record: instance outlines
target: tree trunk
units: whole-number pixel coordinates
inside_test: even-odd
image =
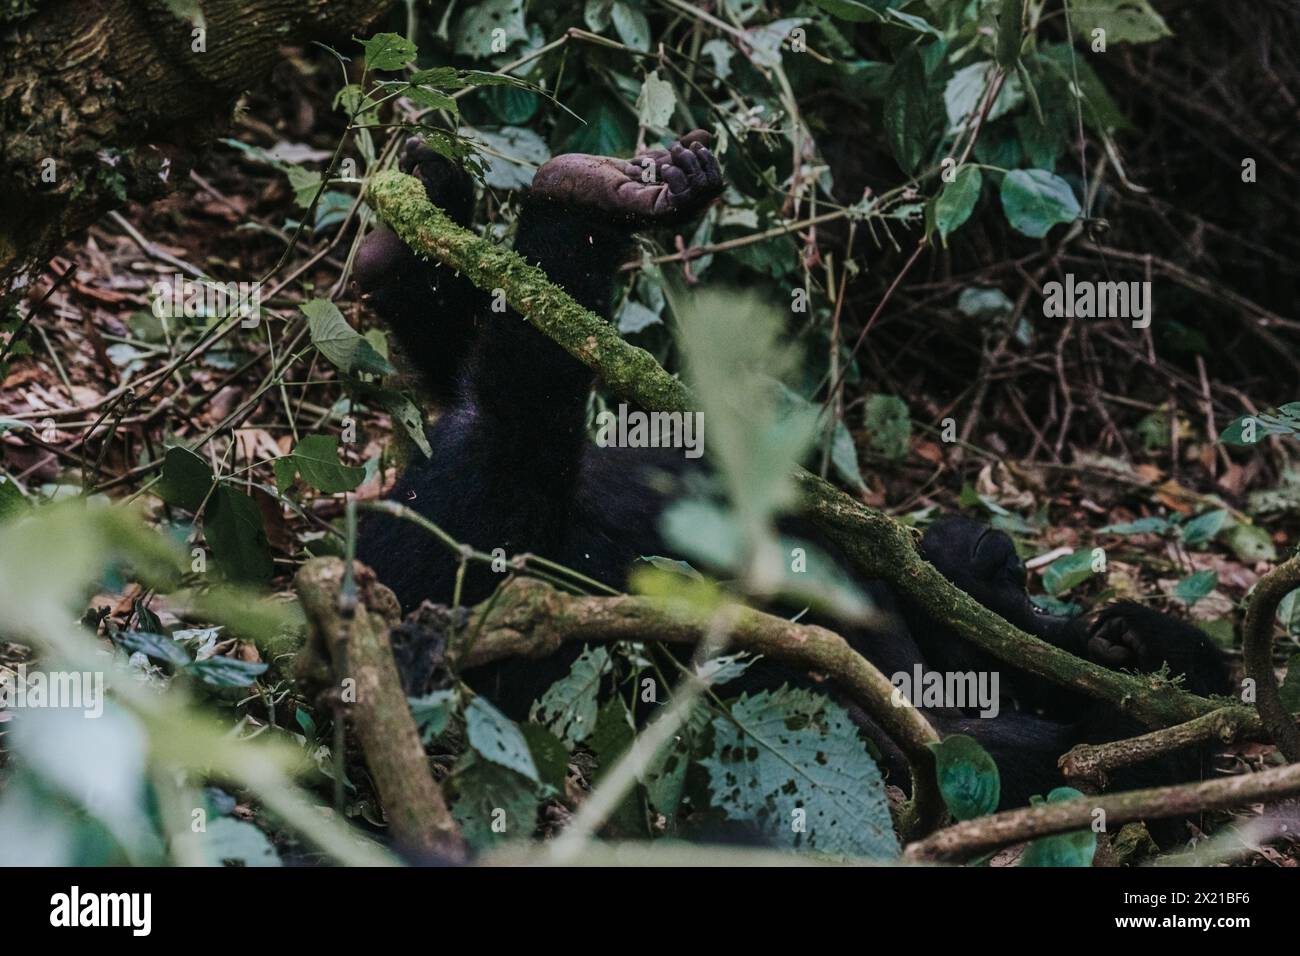
[[[195,146],[206,142],[224,126],[236,96],[271,69],[285,40],[339,39],[361,31],[387,8],[390,0],[175,0],[0,0],[0,165],[6,170],[6,187],[0,195],[0,288],[55,252],[67,237],[129,199],[151,200],[189,171]],[[192,21],[172,11],[186,6],[201,7],[203,14]]]

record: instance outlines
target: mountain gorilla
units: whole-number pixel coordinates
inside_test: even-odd
[[[434,454],[411,462],[390,495],[479,550],[540,554],[619,589],[639,556],[672,554],[659,532],[659,518],[693,463],[668,450],[597,447],[587,437],[586,418],[593,373],[516,313],[492,313],[486,296],[444,268],[414,256],[392,233],[382,230],[368,238],[356,261],[358,283],[444,410],[427,434]],[[684,224],[721,193],[724,183],[706,133],[698,131],[630,161],[576,154],[557,156],[538,171],[519,218],[515,249],[588,309],[609,317],[617,267],[631,255],[635,230]],[[1000,715],[986,719],[951,708],[923,711],[941,734],[966,732],[982,742],[1001,769],[1003,808],[1020,805],[1061,783],[1056,759],[1077,742],[1116,739],[1141,729],[1096,703],[1001,664],[900,600],[881,582],[861,582],[890,622],[874,629],[836,628],[886,675],[921,667],[940,672],[998,672],[1004,701]],[[1194,693],[1227,693],[1227,676],[1215,648],[1197,629],[1134,604],[1115,605],[1090,618],[1068,619],[1038,613],[1025,592],[1025,571],[1007,535],[961,517],[932,525],[921,542],[922,553],[954,584],[1019,627],[1069,652],[1110,667],[1152,672],[1166,663]],[[363,521],[358,551],[409,612],[425,599],[449,603],[459,562],[410,523],[373,513]],[[470,683],[517,717],[573,660],[554,657],[546,661],[512,661],[469,674]],[[470,180],[463,172],[412,140],[401,159],[402,168],[422,178],[431,201],[467,226],[473,201]],[[1155,783],[1196,774],[1200,762],[1195,756],[1117,775],[1119,784]],[[896,748],[866,718],[859,721],[874,740],[890,780],[908,789],[906,766]],[[486,598],[501,579],[489,569],[473,563],[463,583],[462,599],[469,604]],[[760,661],[745,677],[772,687],[804,677]]]

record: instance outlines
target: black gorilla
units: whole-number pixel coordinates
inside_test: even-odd
[[[617,588],[640,556],[671,554],[657,524],[691,463],[668,450],[596,447],[586,436],[586,410],[593,374],[514,312],[492,313],[486,296],[444,269],[415,257],[389,232],[370,237],[357,259],[358,282],[445,409],[428,434],[434,454],[409,465],[391,495],[477,549],[543,555]],[[539,170],[521,213],[514,248],[590,310],[609,316],[617,266],[631,255],[634,230],[684,223],[719,195],[724,183],[704,132],[630,162],[582,155],[557,156]],[[1001,768],[1003,807],[1017,806],[1061,783],[1056,759],[1076,742],[1115,739],[1141,730],[1090,701],[998,663],[895,597],[882,582],[861,582],[892,622],[883,632],[837,628],[884,673],[911,672],[915,664],[940,672],[999,672],[1005,703],[999,716],[987,719],[954,709],[925,710],[941,734],[965,732],[979,739]],[[1026,594],[1024,569],[1006,535],[960,517],[936,523],[922,539],[922,552],[950,581],[1019,627],[1075,654],[1111,666],[1152,671],[1165,663],[1196,693],[1226,693],[1228,680],[1216,650],[1198,630],[1134,604],[1115,605],[1089,620],[1058,618],[1036,612]],[[451,597],[458,562],[411,524],[372,514],[364,520],[357,553],[410,611],[425,599],[446,603]],[[568,668],[567,659],[503,663],[468,678],[514,716]],[[423,178],[431,200],[464,225],[470,215],[470,183],[463,173],[417,144],[408,146],[402,165]],[[1126,786],[1196,773],[1195,760],[1146,767],[1117,781]],[[488,568],[471,564],[461,595],[467,604],[485,599],[501,579]],[[859,713],[892,780],[908,788],[901,754]],[[763,663],[746,676],[771,686],[800,677]]]

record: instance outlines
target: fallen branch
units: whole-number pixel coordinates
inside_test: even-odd
[[[389,629],[401,619],[396,600],[363,565],[354,564],[359,593],[354,610],[340,609],[345,564],[337,558],[316,558],[305,563],[295,576],[295,587],[309,621],[309,635],[301,668],[309,668],[316,662],[332,661],[336,689],[349,679],[356,683],[350,716],[398,847],[450,861],[461,861],[466,853],[458,828],[429,769],[420,738],[404,694],[388,640]]]
[[[1255,802],[1271,802],[1300,792],[1300,763],[1255,773],[1235,775],[1193,784],[1139,790],[1104,796],[1088,796],[1000,813],[955,824],[905,848],[903,857],[911,863],[959,860],[1027,840],[1092,827],[1097,810],[1102,811],[1108,831],[1126,822],[1183,816],[1206,810],[1225,809]]]
[[[1216,704],[1165,683],[1156,683],[1097,666],[1024,633],[959,590],[919,556],[910,530],[888,516],[868,508],[820,478],[798,470],[804,511],[826,536],[839,545],[864,575],[887,581],[933,617],[1000,660],[1115,705],[1151,728],[1185,722],[1218,709]],[[413,249],[453,267],[482,289],[501,289],[508,303],[576,358],[597,372],[616,395],[649,411],[690,411],[690,391],[660,366],[650,354],[624,341],[607,321],[585,309],[517,255],[456,225],[429,202],[418,179],[388,170],[373,177],[366,195],[378,214]],[[1243,706],[1240,718],[1249,733],[1262,727],[1253,711]]]
[[[1282,703],[1273,665],[1274,616],[1281,601],[1288,593],[1300,587],[1300,554],[1273,569],[1257,582],[1247,610],[1243,627],[1243,654],[1246,676],[1254,681],[1257,708],[1260,719],[1283,755],[1291,762],[1300,761],[1300,731],[1296,728],[1295,718]]]
[[[503,588],[496,598],[477,607],[470,620],[448,644],[449,662],[458,670],[470,669],[510,657],[543,657],[557,652],[564,644],[652,641],[693,646],[703,639],[709,628],[709,615],[674,607],[663,601],[638,596],[596,597],[569,595],[535,579],[519,578]],[[820,626],[799,624],[749,608],[740,608],[729,632],[730,646],[830,678],[849,698],[876,720],[904,754],[912,776],[913,798],[899,825],[904,833],[929,832],[942,817],[944,806],[938,790],[933,757],[928,745],[940,737],[914,707],[892,704],[894,687],[887,678],[837,634]]]
[[[1070,781],[1104,788],[1109,772],[1149,761],[1173,752],[1215,741],[1227,744],[1243,738],[1245,730],[1258,727],[1249,709],[1242,707],[1230,707],[1217,710],[1192,720],[1140,736],[1101,744],[1079,744],[1069,751],[1058,761],[1063,773]]]

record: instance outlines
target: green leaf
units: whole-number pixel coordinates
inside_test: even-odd
[[[1002,290],[996,288],[968,287],[961,292],[957,305],[959,311],[968,316],[987,321],[1011,316],[1014,310],[1014,304]]]
[[[1186,604],[1189,609],[1213,591],[1219,582],[1217,572],[1210,570],[1202,570],[1185,577],[1176,584],[1173,591],[1173,596]]]
[[[374,71],[394,71],[399,70],[416,58],[418,51],[416,45],[406,38],[395,33],[380,33],[362,42],[367,69]]]
[[[1001,189],[1001,200],[1006,217],[1013,228],[1025,235],[1034,238],[1042,238],[1056,224],[1073,222],[1080,216],[1081,208],[1071,188],[1062,178],[1044,170],[1014,170],[1004,177]]]
[[[295,195],[295,204],[304,210],[310,207],[320,187],[322,179],[320,172],[308,170],[296,165],[289,165],[285,171]]]
[[[26,513],[29,509],[28,502],[22,491],[16,482],[7,476],[0,476],[0,523],[14,516]]]
[[[452,716],[457,712],[460,702],[460,695],[455,689],[437,690],[418,698],[407,698],[423,743],[427,744],[442,734],[449,724]]]
[[[393,372],[391,365],[377,353],[371,344],[348,324],[337,307],[330,300],[317,298],[298,306],[307,317],[312,342],[329,361],[345,373],[360,373],[389,374]]]
[[[1071,554],[1057,559],[1046,568],[1043,574],[1043,584],[1050,595],[1058,596],[1072,589],[1095,574],[1093,567],[1093,556],[1090,549],[1078,549]]]
[[[402,395],[390,394],[382,403],[394,421],[402,426],[407,434],[427,458],[432,457],[432,449],[429,443],[425,428],[424,416],[414,403]]]
[[[634,51],[648,52],[651,44],[651,32],[648,20],[643,12],[626,0],[615,0],[611,11],[614,27],[623,43]]]
[[[260,511],[253,499],[221,482],[208,500],[204,520],[204,535],[217,565],[227,580],[252,584],[262,584],[269,581],[274,571]]]
[[[975,739],[966,735],[955,734],[928,745],[935,755],[937,779],[944,801],[955,820],[963,821],[993,813],[997,808],[1000,797],[1000,776],[994,760]]]
[[[283,495],[293,485],[297,472],[297,466],[293,455],[286,455],[273,460],[272,465],[277,491]]]
[[[168,504],[196,513],[213,485],[214,477],[210,467],[206,461],[194,452],[179,446],[173,446],[166,451],[160,479],[154,487],[155,493]]]
[[[525,739],[538,771],[540,782],[559,793],[564,793],[569,754],[565,745],[558,737],[545,727],[531,722],[520,725],[519,730]]]
[[[268,667],[266,663],[245,661],[223,656],[214,656],[190,664],[185,670],[206,684],[217,688],[245,687],[254,683],[257,677],[266,671]]]
[[[1234,524],[1221,536],[1223,541],[1239,560],[1252,564],[1260,562],[1275,562],[1278,557],[1277,550],[1268,531],[1258,525],[1239,523]]]
[[[603,646],[586,646],[571,666],[569,674],[553,684],[530,708],[529,720],[547,727],[571,748],[588,737],[595,729],[598,706],[598,694],[603,676],[610,671],[611,661],[608,652]]]
[[[1214,539],[1224,527],[1229,518],[1229,513],[1223,509],[1216,509],[1200,515],[1184,524],[1181,529],[1184,544],[1190,547],[1207,543]]]
[[[184,666],[191,663],[191,656],[180,643],[165,635],[149,632],[132,630],[119,633],[114,640],[130,654],[141,653],[155,660],[178,666]]]
[[[1097,843],[1097,835],[1090,828],[1041,838],[1034,841],[1027,847],[1019,862],[1021,867],[1088,867],[1092,865]],[[1084,796],[1080,791],[1070,787],[1058,787],[1047,794],[1046,803],[1066,801]]]
[[[464,6],[455,33],[455,50],[457,54],[483,59],[503,50],[494,49],[494,30],[503,30],[506,48],[527,38],[527,29],[524,17],[524,0],[478,0]]]
[[[949,130],[956,130],[973,123],[990,86],[996,67],[992,61],[982,61],[957,70],[945,86],[944,100]],[[991,123],[1014,109],[1023,102],[1023,93],[1018,76],[1013,75],[1005,81],[985,120],[986,125]]]
[[[1132,43],[1144,43],[1153,42],[1172,35],[1165,21],[1147,0],[1071,0],[1069,7],[1071,24],[1079,40],[1091,43],[1092,31],[1099,28],[1105,30],[1107,42]]]
[[[504,841],[531,837],[536,827],[540,798],[536,782],[498,764],[482,759],[471,750],[457,764],[452,775],[455,782],[456,798],[451,810],[467,842],[476,850],[482,850]]]
[[[946,184],[942,192],[935,200],[934,209],[934,221],[944,245],[947,246],[947,238],[968,220],[980,196],[983,180],[981,171],[977,166],[964,165],[957,172],[952,182]]]
[[[655,69],[645,76],[636,105],[639,123],[648,127],[661,129],[668,126],[676,109],[676,97],[672,84],[662,79]]]
[[[867,753],[843,706],[808,690],[785,688],[742,697],[730,706],[730,715],[713,719],[714,752],[698,762],[708,773],[713,805],[722,809],[728,818],[750,822],[777,845],[825,853],[891,859],[899,855],[880,771]]]
[[[469,745],[485,759],[513,771],[534,782],[538,782],[538,772],[525,739],[516,725],[481,696],[476,696],[468,705],[465,713]]]
[[[345,465],[339,462],[338,452],[339,438],[333,435],[312,435],[301,438],[291,454],[304,482],[322,493],[337,493],[351,491],[361,484],[365,477],[365,468]]]
[[[910,449],[912,428],[908,406],[902,399],[892,395],[874,394],[865,401],[864,424],[871,437],[871,447],[890,461],[902,461]]]
[[[884,109],[884,128],[893,155],[905,172],[914,173],[929,154],[936,118],[931,99],[925,70],[921,55],[915,47],[911,47],[897,60],[886,86]]]
[[[1018,63],[1022,40],[1025,0],[1001,0],[998,16],[998,28],[996,52],[996,62],[1005,69],[1010,69]]]

